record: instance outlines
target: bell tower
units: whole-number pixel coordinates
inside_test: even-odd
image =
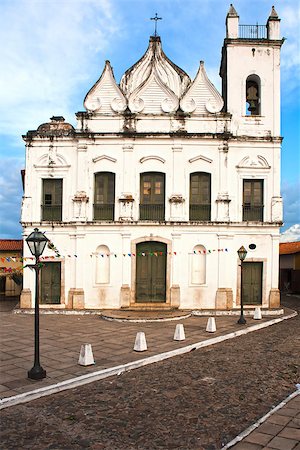
[[[222,81],[222,93],[224,101],[224,111],[232,114],[232,133],[238,135],[267,134],[273,136],[280,136],[280,51],[283,40],[280,36],[280,20],[273,6],[266,25],[239,25],[239,15],[231,3],[226,19],[226,37],[223,44],[220,74]]]

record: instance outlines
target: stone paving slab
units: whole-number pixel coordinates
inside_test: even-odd
[[[222,450],[265,450],[269,449],[286,450],[300,450],[300,389],[291,394],[288,398],[253,425],[238,436],[232,441],[222,448]]]
[[[161,353],[175,350],[199,342],[234,332],[260,324],[269,322],[272,318],[268,317],[258,321],[248,317],[246,326],[239,325],[235,316],[221,316],[216,318],[217,330],[214,334],[206,332],[207,317],[193,316],[183,319],[178,322],[167,321],[163,323],[159,322],[140,323],[107,321],[96,315],[64,315],[50,314],[40,315],[40,363],[47,372],[47,379],[36,381],[27,379],[27,371],[33,366],[34,324],[34,315],[14,314],[8,311],[2,311],[0,321],[0,340],[1,344],[0,359],[0,398],[12,396],[64,380],[127,363],[146,357],[150,357]],[[91,344],[96,365],[86,367],[78,365],[79,352],[83,343]],[[144,353],[132,351],[137,331],[144,331],[146,335],[148,350]],[[186,339],[182,341],[173,341],[176,323],[184,323]],[[285,317],[290,314],[291,310],[285,310]]]

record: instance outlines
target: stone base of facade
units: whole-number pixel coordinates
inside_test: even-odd
[[[271,289],[269,295],[269,308],[279,308],[280,306],[280,293],[279,289]]]
[[[74,288],[69,290],[68,299],[68,303],[66,306],[67,309],[77,309],[82,310],[80,309],[85,309],[84,294],[84,290],[82,289],[74,289]]]
[[[32,308],[32,299],[31,290],[29,289],[23,289],[20,296],[20,308]]]
[[[180,304],[180,286],[178,285],[173,285],[170,290],[170,294],[171,306],[173,308],[179,308]]]
[[[120,304],[121,308],[128,308],[130,305],[130,301],[131,293],[129,285],[123,285],[121,286],[120,297]]]
[[[228,310],[232,309],[233,305],[233,293],[231,288],[218,288],[217,292],[216,293],[216,298],[215,309],[218,310]]]

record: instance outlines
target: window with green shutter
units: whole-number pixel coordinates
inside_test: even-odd
[[[62,199],[63,179],[42,179],[42,203],[41,207],[42,211],[42,221],[62,221]]]
[[[263,180],[259,179],[254,180],[244,179],[243,182],[243,221],[263,221],[263,211],[264,207],[263,202]]]
[[[94,220],[112,221],[114,220],[115,198],[115,174],[110,172],[100,172],[95,174],[94,204]]]
[[[145,173],[142,173],[140,177],[140,220],[159,221],[165,220],[165,174],[157,172],[149,172]]]
[[[211,174],[203,172],[196,172],[190,174],[190,195],[189,216],[189,220],[194,221],[211,221]]]

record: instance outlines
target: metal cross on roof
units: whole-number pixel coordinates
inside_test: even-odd
[[[154,20],[155,22],[155,29],[154,36],[157,36],[157,22],[158,20],[162,20],[162,19],[160,16],[159,18],[156,12],[155,17],[151,18],[150,19],[150,20]]]

